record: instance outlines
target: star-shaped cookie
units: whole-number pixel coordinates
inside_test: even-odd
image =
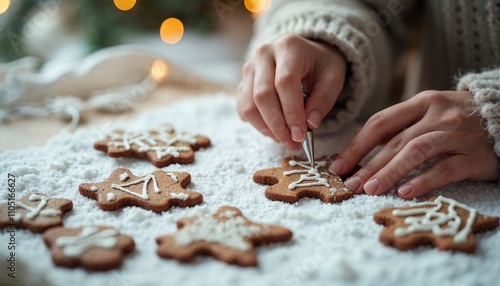
[[[178,232],[170,235],[161,236],[156,239],[159,246],[157,252],[160,257],[168,258],[172,258],[184,263],[192,261],[199,254],[211,255],[217,259],[229,264],[236,264],[242,266],[257,266],[257,261],[253,246],[273,242],[280,242],[288,240],[292,237],[292,232],[285,228],[278,226],[261,224],[250,221],[243,216],[240,210],[234,207],[226,206],[221,206],[214,215],[208,215],[183,218],[177,222]]]
[[[136,176],[129,170],[125,168],[117,168],[105,181],[94,183],[83,183],[79,185],[79,191],[82,195],[90,198],[96,200],[99,207],[104,210],[115,210],[125,206],[136,206],[156,212],[160,212],[167,211],[172,206],[189,207],[199,204],[203,201],[203,197],[200,193],[184,189],[188,185],[190,184],[191,178],[190,174],[185,172],[170,172],[162,170],[158,170],[143,176]]]
[[[409,207],[383,209],[374,214],[374,220],[379,224],[386,226],[380,236],[380,241],[386,245],[395,247],[401,250],[407,250],[415,247],[419,245],[432,245],[441,250],[445,250],[460,251],[468,253],[474,252],[476,245],[474,234],[480,232],[495,229],[499,224],[499,218],[486,216],[478,213],[476,210],[454,200],[440,196],[431,198],[428,202],[418,203]]]
[[[77,228],[56,227],[44,232],[43,237],[45,243],[51,251],[54,264],[60,266],[70,268],[81,266],[87,270],[92,271],[101,271],[108,270],[120,267],[124,259],[124,255],[132,252],[135,248],[135,244],[132,238],[126,235],[120,234],[115,228],[104,226],[86,226]]]
[[[254,173],[253,180],[257,183],[269,185],[265,192],[265,196],[271,200],[276,200],[290,203],[294,203],[303,197],[310,197],[317,198],[327,203],[341,202],[352,197],[353,193],[343,182],[341,177],[329,172],[328,168],[332,161],[331,157],[323,157],[315,160],[315,165],[313,169],[310,163],[305,159],[299,159],[292,157],[288,157],[283,159],[281,167],[277,167],[260,170]]]
[[[59,226],[63,224],[62,219],[63,214],[71,210],[73,206],[72,201],[65,199],[48,197],[41,193],[33,193],[23,196],[19,201],[10,200],[6,203],[0,205],[0,229],[9,226],[9,225],[28,229],[34,232],[40,233],[54,226]]]
[[[111,133],[103,140],[99,141],[94,144],[94,148],[106,152],[111,157],[125,157],[134,156],[140,158],[149,160],[155,167],[161,168],[173,163],[188,164],[194,162],[194,152],[200,149],[211,145],[210,141],[207,137],[186,133],[177,133],[171,128],[167,126],[156,130],[152,130],[136,132],[119,130]]]

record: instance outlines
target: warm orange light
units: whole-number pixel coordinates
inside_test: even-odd
[[[135,6],[136,2],[136,0],[114,0],[114,3],[115,5],[118,9],[123,11],[127,11],[131,9]]]
[[[247,10],[253,13],[260,13],[266,10],[271,2],[271,0],[244,0],[244,4]]]
[[[7,11],[10,5],[11,0],[0,0],[0,14],[2,14]]]
[[[170,69],[167,63],[161,60],[157,60],[153,62],[150,73],[152,78],[157,82],[160,82],[169,75]]]
[[[162,24],[160,30],[160,34],[161,38],[165,43],[174,44],[181,40],[182,37],[184,32],[184,27],[181,21],[175,18],[167,18]]]

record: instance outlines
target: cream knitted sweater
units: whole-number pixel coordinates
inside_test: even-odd
[[[247,56],[251,57],[259,45],[276,40],[282,36],[291,33],[318,40],[337,46],[344,54],[349,63],[351,73],[338,102],[320,128],[324,131],[331,132],[339,130],[344,124],[357,118],[363,120],[375,112],[387,106],[393,83],[392,72],[396,60],[404,49],[409,31],[409,18],[421,8],[423,20],[423,31],[418,74],[415,81],[417,91],[454,89],[458,80],[458,90],[469,90],[473,93],[481,116],[485,119],[487,130],[491,136],[496,154],[500,157],[500,0],[480,0],[476,1],[464,0],[366,0],[362,1],[348,0],[273,0],[270,9],[255,23],[255,35],[250,44]]]

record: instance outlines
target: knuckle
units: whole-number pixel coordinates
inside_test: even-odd
[[[292,85],[295,79],[295,77],[292,72],[288,71],[286,71],[277,76],[276,81],[275,83],[276,87],[282,88],[286,88],[288,86]]]
[[[396,136],[392,138],[386,145],[389,149],[389,150],[393,152],[397,152],[402,149],[403,144],[403,140],[401,136]]]
[[[268,54],[272,48],[270,44],[264,44],[260,46],[259,46],[256,51],[256,55],[260,57]]]
[[[278,44],[285,47],[289,47],[294,45],[302,41],[303,40],[302,37],[294,34],[288,34],[282,37],[278,40]]]
[[[255,105],[250,105],[248,106],[242,107],[240,111],[240,116],[243,120],[247,121],[251,118],[256,114],[257,114],[258,110]]]
[[[265,104],[265,101],[266,103],[271,96],[272,98],[272,93],[270,90],[266,89],[255,90],[253,97],[256,104],[259,105]]]
[[[428,104],[433,103],[433,104],[438,103],[442,103],[449,100],[446,94],[440,91],[432,90],[427,90],[418,94],[418,97],[427,102]]]
[[[467,116],[467,115],[460,111],[455,109],[452,109],[444,114],[441,119],[443,124],[448,127],[454,129],[459,127],[466,120]]]
[[[340,92],[340,91],[342,88],[345,80],[343,76],[337,72],[333,71],[329,71],[325,76],[325,80],[330,83],[331,83],[333,88],[334,88]]]
[[[358,148],[359,150],[357,143],[353,142],[351,142],[346,145],[345,149],[347,152],[346,156],[343,156],[348,158],[351,157],[353,155],[358,153]]]
[[[387,119],[383,112],[377,112],[368,119],[366,124],[371,128],[377,129],[381,129],[382,127],[388,123],[387,120]]]
[[[428,156],[431,151],[432,153],[433,147],[432,142],[419,138],[414,139],[408,143],[409,153],[411,155],[410,159],[412,160],[411,162],[413,167],[418,167],[417,165],[421,164],[427,157]]]
[[[320,105],[321,106],[328,107],[328,111],[329,110],[334,106],[335,102],[333,97],[325,93],[323,93],[319,95],[318,98]]]
[[[304,116],[304,111],[299,108],[291,107],[285,107],[287,108],[283,108],[283,112],[286,119],[290,121],[296,121],[300,119],[300,118]]]
[[[415,153],[426,153],[426,152],[428,149],[428,143],[423,140],[424,139],[419,138],[415,138],[415,139],[411,141],[409,145],[410,151],[410,152]]]
[[[247,76],[248,75],[253,71],[253,65],[252,61],[248,61],[243,65],[242,72],[243,76]]]

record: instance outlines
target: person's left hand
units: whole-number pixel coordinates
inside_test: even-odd
[[[383,194],[420,165],[434,158],[438,158],[437,162],[425,172],[409,180],[398,189],[398,196],[408,199],[420,196],[434,189],[450,183],[463,180],[482,181],[497,179],[499,174],[497,159],[486,132],[481,124],[482,118],[474,112],[473,97],[469,91],[425,91],[406,101],[392,106],[373,115],[347,145],[330,167],[330,171],[339,175],[346,175],[372,150],[378,145],[385,143],[381,150],[363,167],[346,181],[347,186],[357,193],[364,192],[375,195]]]

